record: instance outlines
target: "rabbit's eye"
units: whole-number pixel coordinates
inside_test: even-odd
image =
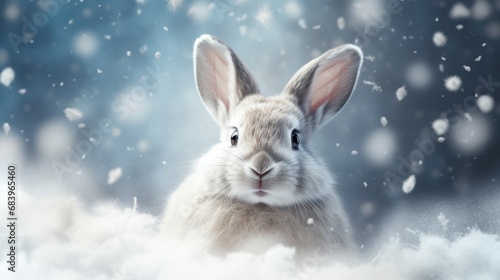
[[[292,148],[293,150],[297,150],[299,149],[299,145],[300,141],[299,134],[298,130],[294,129],[292,132],[291,136]]]
[[[231,135],[230,141],[232,146],[236,146],[238,142],[238,130],[236,129]]]

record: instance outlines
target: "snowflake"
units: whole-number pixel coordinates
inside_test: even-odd
[[[382,92],[382,90],[381,86],[377,85],[375,82],[371,81],[363,80],[363,82],[364,84],[372,86],[372,93],[373,91]]]
[[[269,23],[272,19],[273,15],[271,10],[266,6],[260,6],[258,10],[256,15],[255,16],[255,20],[260,24],[264,26],[268,25]]]
[[[451,76],[445,79],[445,85],[446,89],[452,92],[459,90],[462,84],[461,78],[455,75],[453,76]]]
[[[168,5],[169,9],[173,11],[174,13],[183,2],[183,0],[168,0]]]

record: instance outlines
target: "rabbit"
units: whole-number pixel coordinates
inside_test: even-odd
[[[331,49],[305,65],[292,77],[281,94],[270,97],[262,96],[257,85],[247,68],[229,47],[212,35],[202,35],[194,43],[194,71],[197,90],[208,112],[220,127],[220,141],[198,160],[191,175],[169,196],[162,222],[164,229],[171,234],[186,237],[195,232],[208,240],[210,250],[218,255],[236,251],[248,251],[260,254],[276,244],[295,248],[296,257],[304,257],[319,253],[330,256],[349,254],[355,250],[353,235],[348,217],[334,188],[334,181],[326,166],[312,151],[311,142],[313,133],[330,121],[346,103],[355,87],[363,59],[362,50],[355,45],[347,44]]]

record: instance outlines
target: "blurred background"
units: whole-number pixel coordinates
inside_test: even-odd
[[[199,99],[193,79],[192,46],[197,37],[205,33],[212,34],[228,44],[250,68],[265,95],[277,94],[300,67],[326,50],[344,43],[356,43],[364,50],[365,58],[358,85],[346,107],[316,135],[315,147],[337,177],[338,187],[361,242],[368,242],[380,233],[382,221],[401,209],[412,211],[436,207],[436,225],[447,225],[447,215],[439,210],[442,205],[454,205],[486,232],[500,230],[499,224],[469,206],[481,204],[481,198],[497,192],[499,188],[500,162],[499,137],[500,93],[500,0],[448,1],[373,0],[343,1],[264,1],[232,0],[198,1],[180,0],[158,1],[151,0],[121,1],[57,0],[21,1],[5,0],[0,3],[0,164],[17,164],[21,190],[41,195],[60,193],[75,194],[89,204],[109,199],[129,206],[136,196],[140,211],[160,215],[168,196],[189,173],[193,161],[218,141],[218,129]],[[486,211],[499,205],[485,205],[482,209]]]

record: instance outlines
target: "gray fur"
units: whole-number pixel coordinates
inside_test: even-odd
[[[262,252],[277,243],[296,248],[299,259],[320,251],[333,255],[350,252],[354,246],[349,221],[334,187],[334,180],[325,165],[312,151],[310,144],[313,131],[330,119],[346,102],[354,87],[362,57],[361,51],[355,46],[345,46],[328,51],[299,70],[280,96],[266,97],[256,94],[258,89],[247,69],[230,49],[217,39],[204,34],[195,44],[195,74],[200,95],[209,111],[221,127],[220,142],[207,152],[197,163],[194,171],[170,197],[162,224],[169,232],[184,236],[191,232],[209,239],[212,251],[222,253],[240,250]],[[336,72],[339,80],[351,84],[334,87],[334,97],[325,101],[311,111],[310,101],[319,99],[312,90],[324,76],[319,77],[318,69],[330,69],[338,60],[348,66]],[[235,73],[228,72],[227,80],[205,79],[211,75],[203,72],[211,68],[209,59],[202,57],[207,53],[213,54],[214,50],[222,52],[215,57],[231,57]],[[297,151],[291,148],[291,131],[299,129],[301,142]],[[235,127],[239,130],[239,140],[235,147],[231,146],[230,137]],[[225,110],[220,110],[218,98],[225,98],[230,102]],[[237,82],[234,88],[220,89],[221,84],[231,86],[231,79]],[[262,196],[257,195],[258,185],[267,193]],[[230,96],[219,96],[219,92],[227,92]],[[259,177],[255,172],[266,175]],[[308,224],[309,219],[313,220],[313,224]]]

